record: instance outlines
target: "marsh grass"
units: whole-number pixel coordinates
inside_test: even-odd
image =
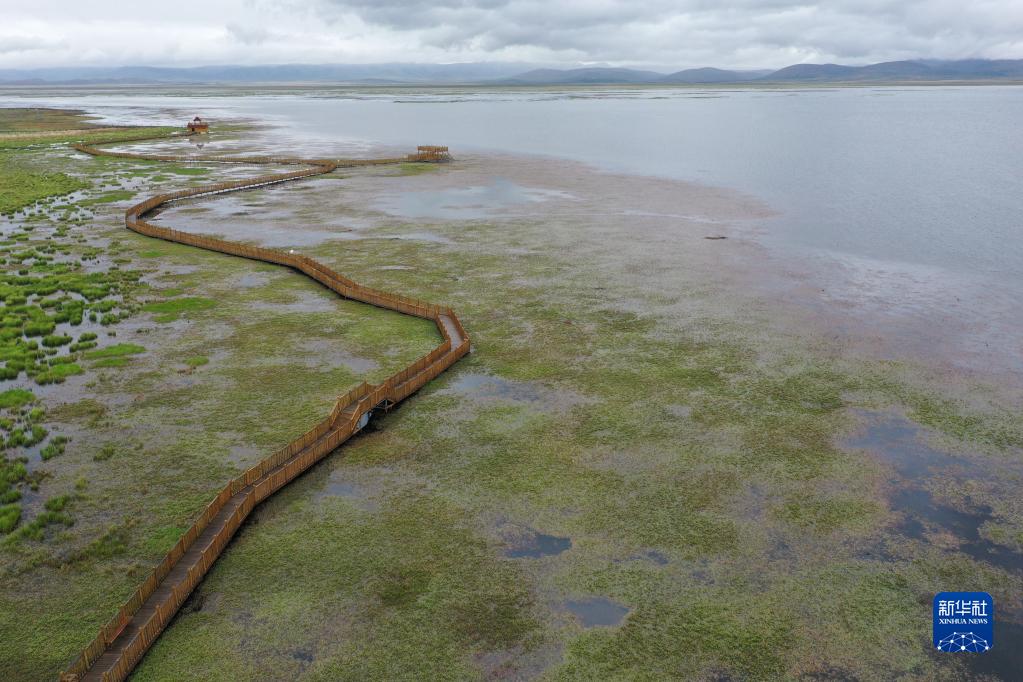
[[[5,409],[19,408],[36,400],[35,396],[30,390],[19,388],[4,390],[0,395],[0,408]]]
[[[437,164],[421,163],[400,163],[397,175],[402,176],[415,176],[435,172],[438,168]]]
[[[216,305],[216,301],[208,298],[198,297],[183,297],[147,303],[141,307],[146,312],[156,313],[155,321],[164,323],[176,321],[182,314],[210,309]]]
[[[117,358],[144,353],[147,350],[141,345],[129,343],[118,343],[96,350],[92,350],[85,353],[85,358],[92,360],[108,358]]]
[[[20,167],[10,159],[10,155],[0,151],[0,214],[11,214],[42,199],[64,195],[87,188],[89,183],[60,172],[39,172]],[[4,144],[0,139],[0,147]]]
[[[109,203],[126,201],[135,197],[135,192],[126,190],[117,190],[113,191],[109,191],[99,195],[83,199],[76,204],[81,207],[95,206]]]
[[[83,112],[75,110],[40,108],[2,108],[0,112],[0,134],[55,131],[87,127],[93,124]]]
[[[7,138],[0,136],[0,152],[15,150],[21,150],[59,145],[63,147],[72,142],[79,142],[89,144],[105,144],[128,140],[144,135],[160,136],[180,132],[174,127],[126,127],[120,130],[91,132],[85,129],[57,135],[49,134],[41,134],[37,136],[21,136],[13,138]]]
[[[130,362],[130,357],[108,357],[96,361],[90,364],[90,367],[94,369],[109,368],[118,368],[127,366]]]

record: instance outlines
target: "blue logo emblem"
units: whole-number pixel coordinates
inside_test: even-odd
[[[993,645],[994,605],[992,596],[985,592],[943,592],[935,595],[933,602],[933,645],[937,650],[945,652],[965,652],[982,653],[991,649]]]

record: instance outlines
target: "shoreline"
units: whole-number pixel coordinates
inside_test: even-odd
[[[987,318],[1003,345],[991,344],[976,338],[978,321],[987,317],[982,310],[968,309],[968,296],[951,305],[965,315],[958,321],[943,298],[954,290],[930,290],[944,270],[896,263],[877,263],[815,252],[809,257],[764,240],[765,221],[784,220],[784,215],[755,196],[739,190],[654,176],[616,173],[566,158],[554,163],[549,157],[501,154],[487,156],[488,168],[481,167],[479,154],[465,154],[460,160],[466,166],[447,178],[417,178],[415,191],[450,190],[463,185],[484,186],[506,179],[523,188],[580,195],[583,201],[547,196],[542,202],[508,205],[469,220],[545,220],[579,219],[620,220],[669,248],[690,248],[708,277],[713,277],[727,292],[723,298],[758,299],[766,320],[774,320],[779,329],[806,329],[818,338],[834,340],[836,354],[848,350],[874,361],[903,361],[958,381],[966,378],[1004,388],[1023,407],[1023,346],[1015,351],[1010,342],[1023,338],[1023,316],[1016,325],[1007,310],[1018,300],[1006,292],[1005,312]],[[383,209],[369,194],[359,204],[366,214],[379,213],[378,221],[410,219]],[[885,287],[856,298],[863,285],[864,272],[886,273]],[[413,218],[430,222],[459,221],[456,210],[451,216],[418,214]],[[983,289],[984,280],[972,280],[973,291],[997,299]],[[651,191],[640,203],[632,202],[630,194]],[[720,234],[729,238],[716,244],[704,238]],[[372,146],[369,153],[382,153],[390,148]],[[903,292],[905,298],[893,300],[890,292]],[[599,209],[579,205],[599,201]],[[912,277],[914,268],[927,276]],[[779,314],[789,321],[779,324]]]
[[[325,90],[382,92],[410,90],[417,91],[459,91],[470,90],[493,91],[621,90],[625,89],[648,90],[699,90],[722,91],[749,90],[806,90],[884,88],[975,87],[1023,87],[1023,79],[955,79],[951,80],[829,81],[783,81],[696,83],[650,83],[634,82],[612,83],[493,84],[481,83],[389,83],[385,84],[302,81],[293,82],[213,83],[196,82],[88,83],[46,83],[34,84],[0,83],[0,92],[93,91],[128,91],[151,90],[165,92],[169,89],[187,89],[191,91],[214,91],[235,90],[244,92],[286,90],[284,91]]]
[[[969,378],[1008,389],[1023,408],[1023,341],[1023,307],[1023,282],[991,293],[992,278],[948,271],[944,268],[900,261],[876,261],[866,257],[771,239],[767,232],[785,219],[785,210],[744,189],[656,175],[619,171],[558,155],[511,154],[492,149],[485,158],[509,160],[514,165],[563,168],[563,174],[590,178],[588,185],[599,195],[618,181],[637,188],[675,183],[682,197],[713,198],[711,206],[698,205],[695,214],[712,212],[701,217],[669,203],[661,215],[634,205],[622,219],[653,224],[653,229],[670,229],[673,218],[683,224],[707,220],[730,233],[730,240],[745,242],[742,249],[719,248],[734,255],[739,250],[739,259],[724,266],[736,268],[735,279],[752,294],[776,299],[778,310],[791,318],[793,327],[810,326],[818,337],[828,337],[872,360],[909,361],[934,373],[956,379]],[[240,125],[256,135],[240,147],[313,149],[332,142],[298,133],[284,120],[259,121],[248,114],[224,122],[231,126]],[[183,116],[181,107],[163,108],[143,118],[101,112],[87,103],[79,109],[97,118],[99,126],[113,119],[127,125],[142,125]],[[333,142],[330,153],[357,156],[391,154],[401,147],[370,140]],[[481,150],[462,154],[467,159],[483,158]],[[212,136],[209,143],[219,149],[217,138]],[[991,308],[976,305],[983,299]],[[544,181],[557,187],[558,179]],[[972,290],[974,297],[961,295]]]

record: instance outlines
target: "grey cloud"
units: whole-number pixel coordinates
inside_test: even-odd
[[[270,39],[271,33],[267,29],[257,26],[229,23],[225,27],[229,35],[239,42],[246,45],[258,45],[263,43]]]
[[[48,39],[37,36],[0,36],[0,55],[13,53],[37,51],[52,49],[60,46],[60,41],[56,40]]]
[[[177,0],[172,14],[155,4],[141,4],[128,14],[117,0],[35,0],[31,3],[8,3],[0,23],[0,66],[62,65],[72,62],[154,64],[417,61],[505,61],[573,65],[583,62],[665,69],[704,66],[768,68],[806,61],[860,63],[909,58],[1023,57],[1023,0],[731,0],[725,4],[717,0]],[[127,42],[120,37],[127,31],[143,37]]]
[[[945,0],[840,0],[812,3],[789,0],[737,0],[726,5],[708,0],[650,1],[599,0],[594,2],[523,0],[318,0],[317,9],[329,22],[352,16],[369,25],[401,33],[424,46],[445,49],[475,48],[493,52],[511,48],[537,48],[555,53],[571,52],[587,59],[637,62],[675,60],[688,54],[717,53],[725,57],[747,51],[794,51],[801,54],[856,60],[875,60],[901,56],[980,56],[989,45],[1017,44],[1023,52],[1023,4],[1015,0],[978,0],[968,3]]]

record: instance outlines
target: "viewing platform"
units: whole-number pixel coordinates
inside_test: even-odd
[[[447,146],[421,145],[417,147],[417,153],[407,155],[406,160],[416,162],[446,162],[452,160]]]
[[[200,134],[209,132],[209,124],[198,116],[196,116],[192,121],[188,122],[186,127],[190,134]]]

